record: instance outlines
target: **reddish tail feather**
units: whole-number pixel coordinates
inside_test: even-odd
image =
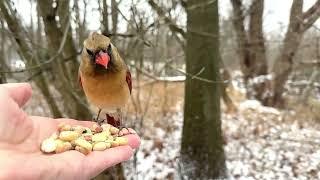
[[[115,119],[115,118],[107,114],[106,113],[107,123],[115,127],[119,127],[120,125],[120,121]]]

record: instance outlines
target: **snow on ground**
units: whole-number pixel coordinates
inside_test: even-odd
[[[163,128],[158,127],[154,127],[154,133],[151,139],[145,139],[142,137],[140,148],[137,152],[137,168],[134,176],[131,174],[133,170],[131,169],[129,174],[128,179],[132,178],[137,179],[170,179],[172,178],[177,179],[177,165],[179,158],[180,144],[181,140],[182,128],[182,122],[183,116],[182,112],[178,112],[171,116],[173,124],[169,125],[177,128],[170,133],[166,132]]]
[[[262,106],[258,101],[250,100],[244,100],[239,105],[239,111],[235,114],[222,114],[223,128],[225,143],[225,151],[227,159],[226,163],[229,173],[230,179],[320,179],[320,124],[312,123],[306,119],[294,119],[302,116],[293,111],[280,111],[274,108]],[[137,160],[136,170],[133,169],[133,161],[127,164],[126,171],[129,179],[179,179],[178,169],[179,155],[183,116],[182,109],[183,106],[181,102],[175,106],[176,112],[166,117],[166,121],[159,126],[144,127],[152,133],[142,136],[141,146],[136,155]],[[44,112],[43,109],[48,109],[44,102],[38,101],[43,98],[34,93],[33,98],[26,109],[30,114],[39,115],[45,115],[50,112]],[[169,127],[174,130],[168,131]]]
[[[276,109],[262,106],[258,101],[246,100],[240,104],[238,113],[233,115],[227,114],[222,114],[223,123],[224,137],[226,141],[225,150],[227,160],[226,164],[229,172],[230,179],[320,179],[320,132],[318,128],[303,122],[294,120],[286,121],[286,114]],[[156,127],[153,138],[143,139],[139,150],[137,154],[137,167],[135,175],[130,177],[137,179],[178,179],[179,175],[177,170],[179,157],[180,140],[183,114],[180,111],[171,117],[174,124],[178,128],[170,133],[166,132],[163,127]]]
[[[319,129],[301,121],[295,120],[285,121],[285,113],[279,111],[273,108],[268,107],[264,107],[259,103],[251,101],[246,101],[240,104],[240,113],[234,116],[223,114],[223,128],[227,142],[225,149],[227,156],[227,167],[232,178],[239,179],[320,179],[320,172],[317,171],[320,169],[320,134]]]

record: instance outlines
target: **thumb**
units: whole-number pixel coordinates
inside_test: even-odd
[[[0,87],[3,87],[7,89],[10,97],[21,107],[29,100],[32,94],[32,90],[30,84],[26,83],[11,83],[7,84],[1,84]]]

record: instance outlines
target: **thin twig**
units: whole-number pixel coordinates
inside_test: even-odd
[[[193,5],[188,7],[188,5],[186,9],[188,10],[192,10],[205,6],[210,6],[208,5],[212,4],[218,0],[210,0],[205,2],[204,2]]]
[[[22,81],[25,82],[29,82],[30,81],[35,77],[43,73],[43,70],[39,70],[39,71],[33,74],[24,80]]]
[[[117,33],[112,33],[108,34],[110,37],[114,36],[126,38],[131,38],[137,36],[136,34],[131,34]]]
[[[186,73],[186,72],[180,69],[173,67],[170,65],[167,66],[179,72],[180,73],[191,77],[191,79],[196,79],[204,82],[211,83],[228,83],[229,81],[230,80],[219,81],[215,81],[208,79],[197,76],[200,75],[204,70],[204,66],[198,73],[194,74]],[[167,82],[178,82],[185,81],[185,79],[171,80],[170,79],[165,77],[161,77],[155,76],[140,68],[132,64],[129,65],[136,69],[142,74],[156,81]],[[149,83],[147,84],[150,84],[150,81]],[[151,82],[151,83],[155,83],[153,82]]]
[[[204,82],[216,84],[214,83],[228,83],[229,81],[230,80],[219,81],[215,81],[208,79],[197,76],[186,72],[180,69],[174,67],[170,65],[167,66],[181,73],[182,74],[187,75],[185,76],[189,76],[193,79],[196,79]],[[203,73],[203,68],[197,73],[198,75],[201,70]]]
[[[116,9],[124,19],[126,22],[127,20],[127,22],[132,28],[136,29],[136,27],[132,24],[133,23],[128,20],[128,19],[122,12],[118,7],[115,7]],[[138,36],[136,36],[138,39],[143,41],[146,46],[151,47],[156,47],[149,41],[145,40]]]
[[[202,67],[200,71],[196,74],[191,77],[191,79],[193,79],[202,73],[205,69],[205,67]]]
[[[320,66],[320,61],[316,61],[318,60],[314,61],[302,61],[298,62],[299,64],[304,65],[309,65],[313,67],[316,66]]]
[[[184,38],[182,39],[186,39],[186,33],[182,28],[178,27],[179,26],[175,24],[172,19],[171,19],[165,15],[165,11],[154,1],[153,0],[149,0],[148,2],[151,7],[156,11],[159,17],[163,18],[166,24],[168,24],[168,26],[172,32],[175,32],[179,34]]]
[[[21,70],[13,71],[0,71],[0,73],[20,73],[33,70],[38,69],[47,64],[49,64],[55,60],[62,52],[67,38],[68,30],[70,26],[70,21],[68,21],[68,25],[67,23],[65,30],[64,31],[63,38],[61,42],[57,53],[48,60],[43,62],[40,64],[30,67]]]

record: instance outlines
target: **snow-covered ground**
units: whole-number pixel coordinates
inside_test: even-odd
[[[239,179],[320,179],[320,133],[319,128],[313,126],[300,120],[286,120],[286,113],[278,111],[277,109],[262,106],[256,101],[246,101],[240,104],[240,110],[238,115],[223,115],[223,128],[227,142],[225,149],[227,157],[227,167],[232,178]]]
[[[233,97],[236,101],[238,108],[238,112],[234,114],[222,113],[222,126],[224,134],[225,144],[225,152],[227,159],[226,163],[228,170],[230,179],[320,179],[320,124],[302,118],[301,113],[307,114],[309,112],[282,111],[269,107],[262,106],[258,101],[250,100],[244,100],[244,98],[235,98],[234,92]],[[179,101],[168,116],[160,119],[160,125],[148,124],[144,127],[148,132],[141,134],[142,138],[141,146],[136,155],[136,161],[132,160],[126,164],[126,173],[129,179],[179,179],[179,153],[182,130],[183,112],[183,104],[180,99]],[[49,116],[48,108],[39,92],[34,94],[26,109],[29,114]],[[236,92],[246,92],[238,81],[233,81]],[[158,111],[151,111],[154,113]]]
[[[158,127],[154,127],[152,137],[148,137],[147,139],[142,138],[141,144],[139,149],[136,154],[137,162],[136,170],[133,169],[133,160],[127,164],[127,168],[130,169],[128,173],[128,178],[139,179],[170,179],[172,178],[177,179],[178,175],[178,167],[180,146],[182,129],[182,122],[183,116],[182,112],[178,112],[170,116],[173,124],[170,124],[170,126],[176,127],[175,130],[169,133],[165,129]]]
[[[286,121],[286,113],[273,108],[262,106],[259,102],[251,100],[246,100],[240,104],[238,113],[233,115],[227,114],[222,114],[224,137],[226,141],[225,150],[227,160],[226,164],[229,172],[230,179],[320,179],[320,133],[319,128],[315,127],[303,122],[294,120]],[[134,174],[131,168],[129,175],[135,179],[178,179],[179,175],[178,171],[179,153],[182,122],[183,117],[181,111],[170,117],[177,128],[171,133],[167,133],[163,128],[159,127],[155,128],[154,137],[147,139],[142,139],[141,147],[137,153],[137,168]]]

